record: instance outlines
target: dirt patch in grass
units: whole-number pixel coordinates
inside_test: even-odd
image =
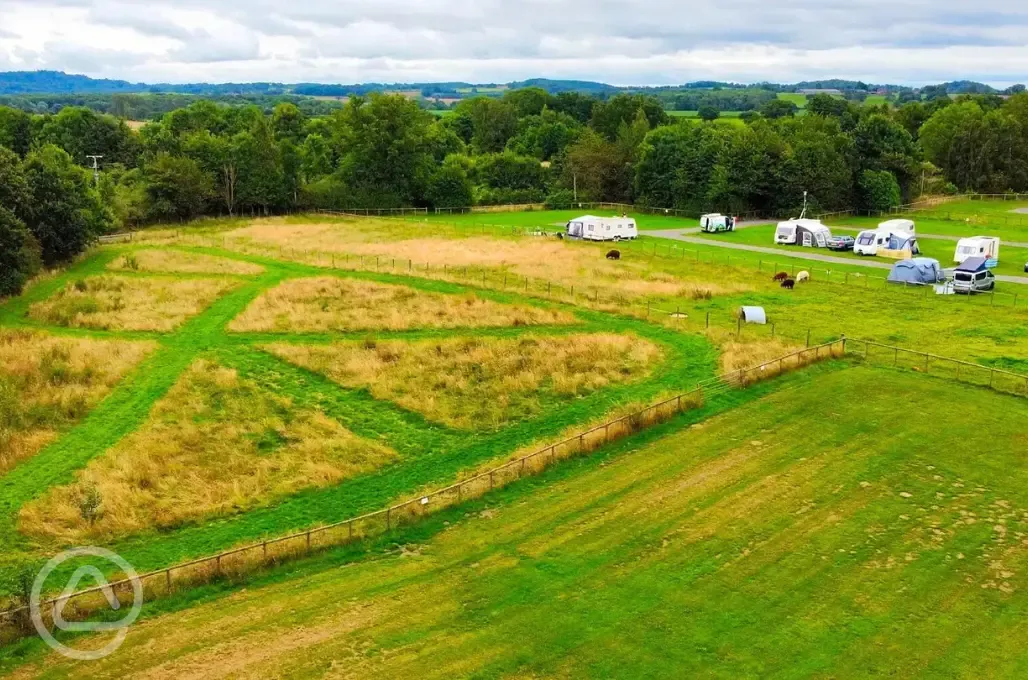
[[[47,300],[33,305],[30,309],[30,317],[40,321],[66,327],[140,331],[169,331],[175,329],[187,319],[200,313],[217,298],[236,284],[228,281],[207,279],[182,280],[104,275],[76,280]]]
[[[349,342],[323,346],[276,344],[266,348],[287,361],[322,373],[347,387],[366,388],[378,399],[391,400],[430,419],[461,429],[489,429],[539,414],[545,407],[593,393],[611,384],[643,378],[663,355],[658,346],[634,336],[601,333],[551,337],[524,336],[516,339],[451,339],[410,342],[368,340],[362,343]]]
[[[230,331],[290,331],[299,332],[377,330],[399,330],[417,328],[493,327],[575,323],[575,317],[565,312],[524,305],[506,305],[484,300],[472,294],[459,296],[422,292],[409,287],[333,277],[288,280],[255,300],[246,311],[231,323]]]
[[[124,254],[111,262],[108,268],[112,270],[151,272],[244,275],[255,275],[263,272],[264,268],[255,264],[214,256],[172,250],[146,249]]]
[[[0,330],[0,474],[7,471],[19,461],[32,456],[53,440],[61,429],[79,420],[94,406],[136,365],[155,347],[153,343],[53,337],[37,332]]]
[[[293,408],[290,399],[266,392],[230,370],[199,360],[155,407],[147,424],[83,470],[74,483],[54,490],[21,510],[20,529],[28,535],[68,542],[109,538],[154,528],[167,529],[190,521],[249,509],[306,488],[328,486],[391,461],[397,454],[386,447],[359,438],[319,411]],[[83,509],[91,495],[101,501],[94,522]]]

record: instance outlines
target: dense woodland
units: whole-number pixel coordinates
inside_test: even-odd
[[[651,96],[620,94],[604,100],[569,92],[553,95],[538,87],[508,91],[502,98],[479,97],[460,102],[452,114],[436,118],[405,97],[375,94],[351,99],[347,105],[326,115],[310,115],[291,102],[281,102],[269,111],[257,105],[229,106],[203,100],[174,110],[135,132],[118,118],[81,107],[66,107],[56,114],[35,114],[0,106],[0,202],[0,293],[13,293],[42,265],[55,265],[79,253],[98,233],[146,223],[185,220],[204,215],[266,215],[295,209],[416,206],[459,207],[475,204],[540,203],[567,205],[577,200],[621,202],[691,211],[781,214],[798,209],[807,190],[814,210],[860,209],[883,210],[919,194],[973,190],[987,192],[1028,191],[1028,95],[940,97],[895,108],[866,106],[825,95],[811,97],[803,116],[788,101],[768,100],[742,124],[669,118],[662,103]],[[87,168],[90,153],[104,156],[98,183]]]

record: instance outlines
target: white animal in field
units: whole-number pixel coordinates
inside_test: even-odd
[[[800,271],[796,276],[797,283],[808,281],[810,278],[809,272],[805,271]]]

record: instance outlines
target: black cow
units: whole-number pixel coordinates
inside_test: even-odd
[[[611,250],[606,254],[606,259],[611,260],[620,260],[621,254],[619,250]]]
[[[782,288],[790,290],[794,289],[795,283],[796,283],[794,279],[788,278],[781,283]]]

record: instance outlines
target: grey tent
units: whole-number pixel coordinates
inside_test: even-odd
[[[943,281],[944,277],[942,269],[938,261],[930,258],[919,257],[897,262],[893,267],[888,277],[888,282],[910,284],[935,284]]]

